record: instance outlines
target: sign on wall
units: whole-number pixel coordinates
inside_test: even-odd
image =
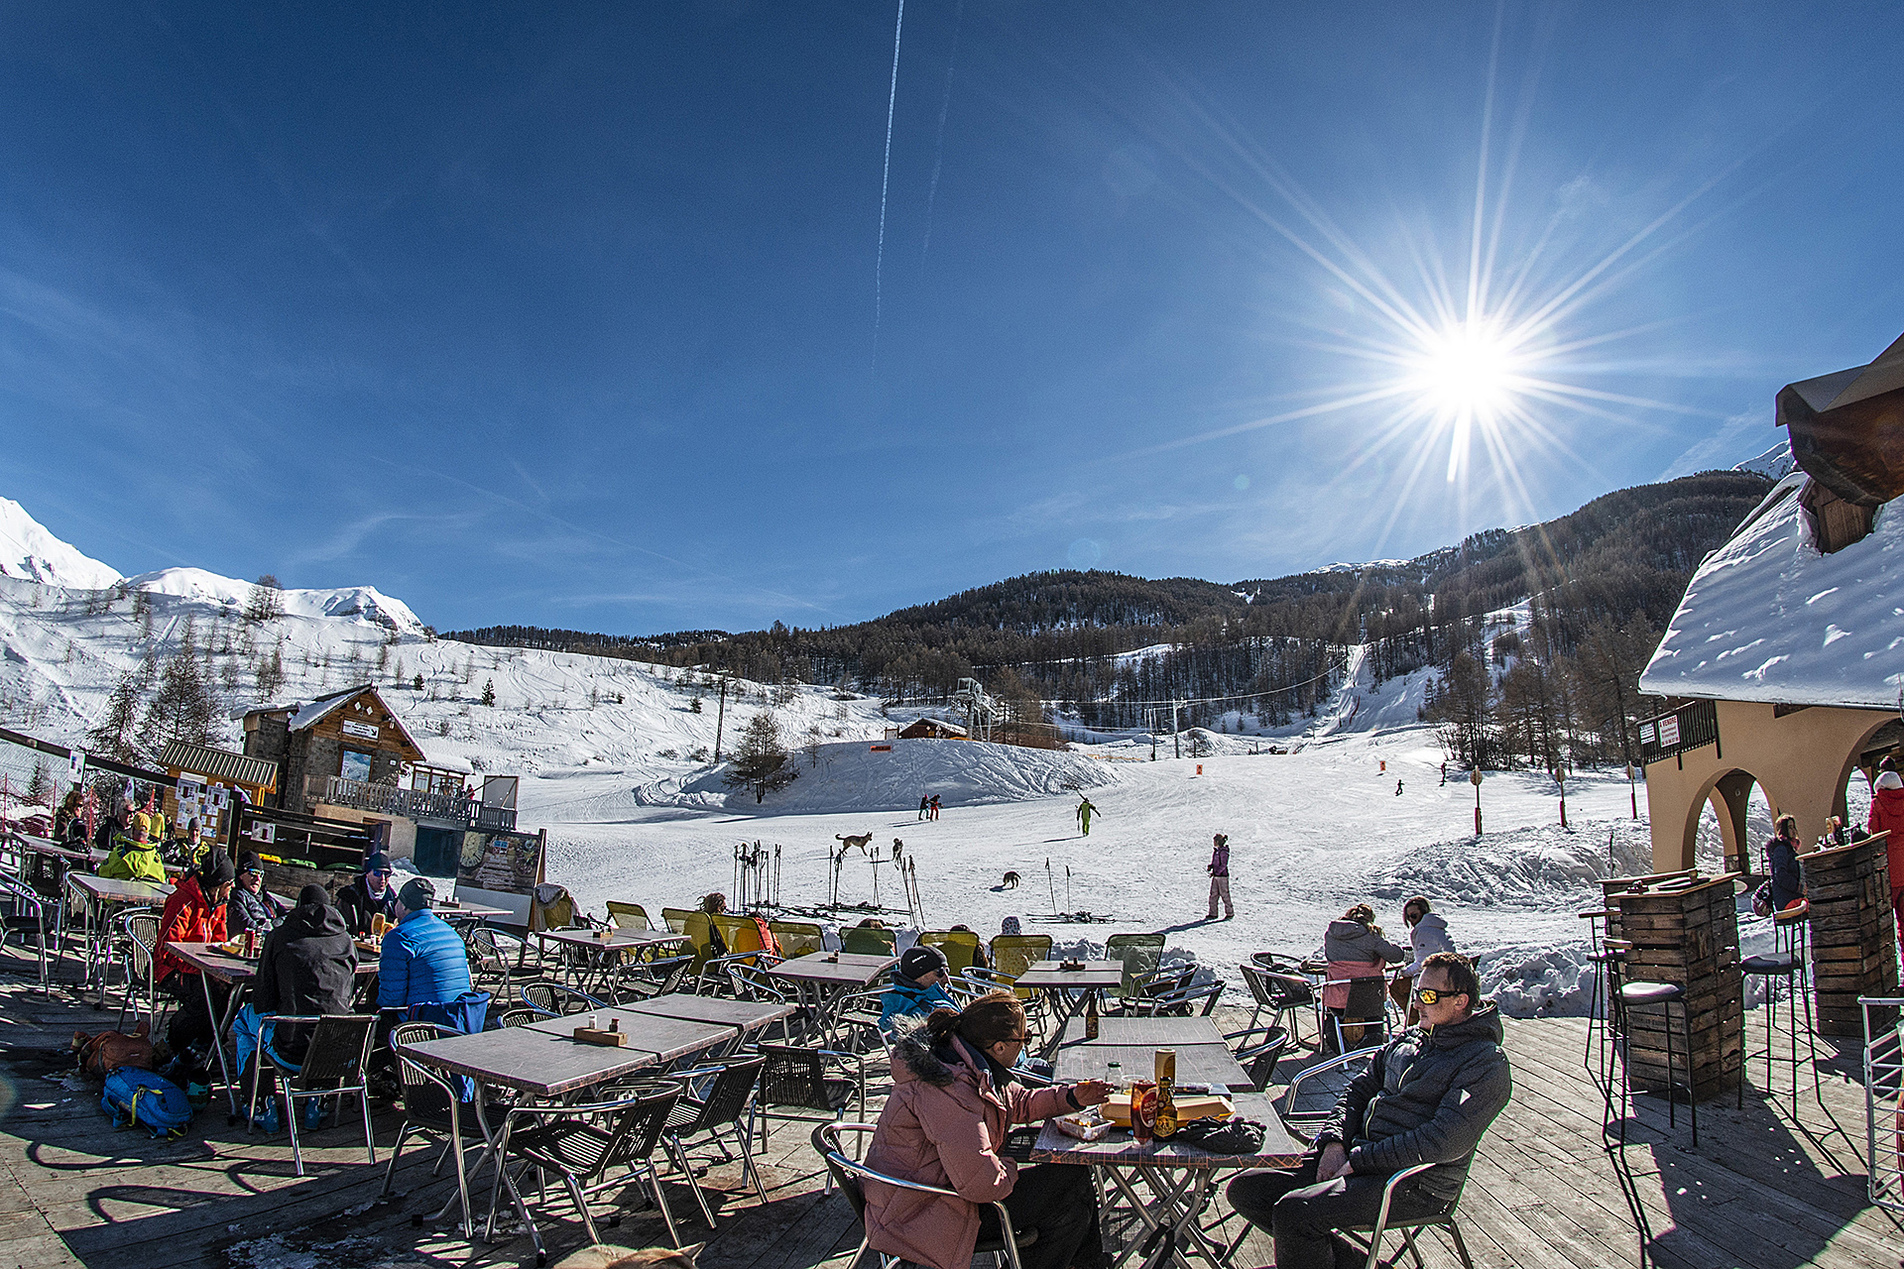
[[[343,735],[351,737],[369,740],[376,740],[379,735],[379,729],[376,725],[345,719],[341,723]]]

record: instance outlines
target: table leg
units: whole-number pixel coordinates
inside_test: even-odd
[[[217,1055],[220,1069],[226,1088],[230,1113],[234,1118],[238,1115],[235,1086],[225,1051],[225,1043],[243,995],[243,982],[233,982],[222,1020],[218,1015],[210,989],[210,976],[202,972],[199,975],[207,1009],[207,1014],[214,1024],[214,1049]]]

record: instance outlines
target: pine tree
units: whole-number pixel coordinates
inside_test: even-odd
[[[280,648],[274,647],[269,655],[260,659],[256,668],[256,677],[259,693],[265,702],[271,702],[284,685],[285,675]]]
[[[217,700],[203,678],[196,657],[183,649],[167,661],[156,693],[147,710],[144,721],[144,732],[158,743],[180,741],[202,745],[210,739],[212,725],[217,713]]]
[[[789,762],[789,756],[782,743],[778,724],[771,711],[763,710],[755,715],[744,729],[729,772],[723,776],[723,782],[731,788],[749,787],[755,792],[757,804],[763,801],[765,794],[785,787],[797,778],[798,773]]]
[[[481,694],[480,703],[485,706],[494,707],[496,696],[493,679],[486,680],[486,682]]]
[[[248,621],[259,623],[272,621],[283,615],[281,590],[277,577],[268,573],[260,576],[251,588],[244,615]]]
[[[132,742],[131,735],[136,722],[140,701],[140,689],[137,677],[129,672],[122,675],[108,697],[105,713],[99,724],[87,733],[89,750],[123,762],[136,761],[141,757]]]
[[[424,683],[423,676],[418,672],[414,677],[412,683],[413,690],[420,692],[424,689]]]

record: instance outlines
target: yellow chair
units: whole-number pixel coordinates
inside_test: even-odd
[[[696,910],[664,907],[661,912],[665,925],[669,931],[679,934],[685,932],[687,920],[696,914]]]
[[[821,926],[817,923],[790,921],[769,921],[769,928],[779,942],[783,957],[790,959],[823,950],[823,935]]]
[[[728,914],[714,914],[708,918],[726,947],[728,955],[734,955],[759,950],[763,947],[758,928],[752,919]]]
[[[1015,981],[1035,962],[1048,959],[1053,940],[1050,935],[1000,935],[993,938],[991,946],[994,971]],[[1015,988],[1020,999],[1030,1000],[1034,994],[1029,988]]]
[[[707,914],[696,909],[684,912],[682,928],[679,932],[686,938],[693,951],[694,958],[690,973],[698,974],[702,966],[712,953],[712,928]]]
[[[648,932],[652,927],[644,907],[636,903],[612,900],[607,900],[606,905],[608,917],[617,928]]]
[[[979,946],[978,934],[968,931],[926,931],[919,936],[919,943],[937,948],[946,958],[951,974],[958,974],[973,965]]]

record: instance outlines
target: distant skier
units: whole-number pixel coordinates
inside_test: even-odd
[[[1440,782],[1441,786],[1445,786],[1446,782],[1447,768],[1447,764],[1445,761],[1441,763],[1440,774]]]
[[[1217,907],[1220,899],[1225,909],[1224,919],[1234,919],[1235,914],[1230,888],[1230,856],[1227,835],[1218,832],[1213,838],[1213,851],[1207,870],[1211,878],[1207,920],[1217,920]]]
[[[919,806],[917,819],[922,821],[928,818],[930,810],[930,800],[927,796],[922,795]]]
[[[1395,796],[1400,797],[1403,792],[1403,781],[1398,778],[1397,785],[1395,791]]]
[[[940,818],[941,800],[939,795],[932,795],[929,801],[929,814],[928,819],[935,822]]]
[[[1098,813],[1098,808],[1085,797],[1077,808],[1075,814],[1083,836],[1089,837],[1092,814]]]

